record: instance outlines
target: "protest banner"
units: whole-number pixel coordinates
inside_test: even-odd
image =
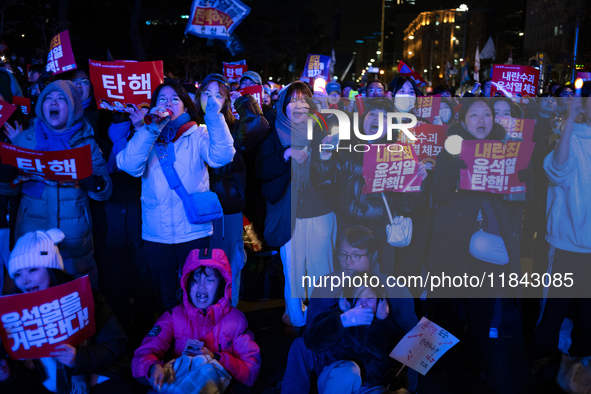
[[[228,80],[230,82],[239,82],[243,74],[248,71],[248,67],[243,60],[244,63],[240,64],[236,63],[229,63],[223,62],[223,71],[224,75]]]
[[[433,166],[435,165],[437,156],[443,148],[447,135],[447,125],[422,124],[410,130],[417,139],[413,141],[406,137],[405,133],[400,133],[399,142],[411,145],[412,146],[417,156],[418,160],[426,164],[429,163]]]
[[[58,345],[65,344],[76,346],[95,334],[94,301],[88,275],[64,284],[35,292],[0,297],[0,338],[11,359],[32,359],[49,357]]]
[[[329,74],[331,58],[328,56],[312,54],[308,54],[308,55],[301,78],[299,79],[307,83],[311,83],[316,77],[320,77],[326,81],[329,79]]]
[[[73,70],[77,68],[71,46],[68,30],[65,30],[52,38],[47,60],[46,71],[52,71],[54,75]]]
[[[528,167],[535,143],[522,141],[507,141],[504,145],[501,141],[487,140],[463,140],[459,158],[464,161],[468,168],[460,171],[460,189],[501,194],[521,193],[526,191],[525,183],[519,181],[518,172]]]
[[[424,376],[439,359],[444,354],[459,342],[457,338],[447,331],[424,317],[423,317],[415,327],[403,337],[390,354],[392,358],[420,373]]]
[[[527,95],[535,97],[536,95],[540,71],[530,66],[506,65],[500,65],[496,64],[493,65],[491,89],[491,97],[493,97],[497,91],[501,92],[507,96],[515,96],[516,94]]]
[[[8,103],[1,100],[0,101],[0,127],[2,127],[6,121],[7,121],[17,108],[17,106]]]
[[[0,142],[0,158],[2,163],[12,165],[18,168],[20,176],[12,183],[16,184],[31,179],[54,181],[64,184],[72,184],[93,174],[92,157],[90,145],[85,145],[80,147],[67,150],[55,151],[35,151]]]
[[[502,117],[496,117],[495,119],[497,123],[501,124],[507,132],[510,138],[520,138],[527,142],[532,142],[536,120],[534,119],[525,119]]]
[[[417,96],[413,112],[416,116],[424,118],[432,122],[435,120],[435,116],[439,116],[441,97],[439,96],[423,96],[418,98]]]
[[[99,108],[105,109],[113,111],[124,112],[126,108],[134,104],[138,106],[145,106],[149,107],[153,92],[157,86],[164,82],[163,61],[137,62],[128,62],[122,61],[110,62],[90,60],[89,64],[90,79],[93,86],[96,103]]]
[[[362,173],[366,183],[363,187],[362,194],[374,193],[388,191],[408,193],[420,191],[422,180],[418,173],[418,161],[413,148],[407,144],[394,144],[386,145],[368,144],[368,150],[364,154]]]
[[[22,111],[24,115],[30,115],[31,113],[31,102],[29,98],[21,97],[17,96],[13,96],[13,104],[21,107],[21,111]]]
[[[238,0],[194,0],[192,4],[188,23],[185,30],[185,35],[189,33],[203,38],[214,39],[227,40],[231,38],[233,30],[243,21],[250,12],[250,8]]]
[[[428,85],[428,84],[420,74],[413,70],[407,65],[402,61],[400,61],[398,65],[398,71],[401,75],[409,77],[413,79],[418,87],[420,87]]]
[[[247,87],[237,90],[237,92],[238,92],[242,95],[248,94],[252,95],[259,105],[260,108],[262,108],[263,86],[259,85],[254,85],[252,86]],[[234,103],[232,101],[231,109],[232,113],[238,118],[238,114],[235,109],[234,107]]]

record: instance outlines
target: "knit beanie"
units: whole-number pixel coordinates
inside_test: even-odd
[[[52,268],[62,270],[64,269],[63,261],[58,248],[57,244],[65,238],[65,234],[60,230],[56,228],[45,231],[40,230],[27,233],[18,240],[10,255],[8,263],[8,270],[10,278],[14,278],[14,275],[18,270],[26,268]]]
[[[253,71],[246,71],[242,76],[240,79],[240,84],[243,80],[243,79],[247,78],[254,82],[254,83],[258,85],[262,85],[262,79],[259,74]]]
[[[63,94],[67,101],[69,110],[68,119],[66,127],[66,131],[83,118],[84,114],[84,110],[80,96],[76,88],[72,82],[63,80],[58,80],[51,83],[45,87],[39,96],[36,107],[35,112],[38,118],[43,120],[50,129],[54,130],[45,119],[43,112],[43,102],[48,94],[54,91],[58,91]]]

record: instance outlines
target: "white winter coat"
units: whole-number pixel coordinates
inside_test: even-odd
[[[144,125],[138,129],[123,151],[117,155],[117,167],[135,177],[142,177],[142,190],[141,194],[142,210],[142,238],[147,241],[166,244],[175,244],[187,242],[212,235],[213,231],[212,223],[198,224],[191,224],[188,220],[183,204],[177,193],[170,188],[161,168],[154,145],[158,137],[158,132]],[[231,162],[234,155],[233,139],[222,114],[213,118],[205,116],[206,127],[195,125],[185,132],[181,136],[174,144],[176,158],[174,166],[184,186],[189,194],[210,191],[207,165],[215,168],[223,166]]]

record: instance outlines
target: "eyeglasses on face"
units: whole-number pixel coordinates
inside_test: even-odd
[[[384,89],[378,88],[370,88],[372,89],[368,89],[368,93],[373,94],[379,93],[378,94],[384,93]]]
[[[90,85],[90,80],[85,78],[78,78],[76,79],[72,79],[71,82],[75,85],[87,86]]]
[[[367,254],[350,254],[350,255],[346,253],[340,252],[337,256],[340,261],[345,262],[350,257],[353,262],[359,262],[362,256],[367,256]]]
[[[221,94],[217,93],[213,94],[207,91],[206,91],[201,94],[205,97],[208,98],[212,96],[216,98],[218,100],[222,100],[224,98]]]

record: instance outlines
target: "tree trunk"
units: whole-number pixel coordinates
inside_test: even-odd
[[[141,10],[141,0],[134,0],[134,5],[131,17],[129,32],[133,51],[138,61],[146,61],[145,50],[141,38],[139,34],[139,22]]]

